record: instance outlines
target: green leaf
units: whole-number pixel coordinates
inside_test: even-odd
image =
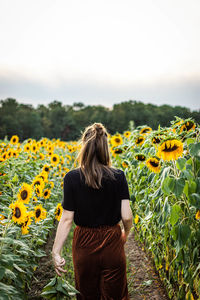
[[[189,225],[185,225],[187,224],[183,225],[179,225],[178,228],[178,238],[177,251],[179,252],[180,249],[185,245],[191,234],[191,231]]]
[[[175,183],[175,179],[170,177],[166,177],[163,181],[161,188],[163,192],[164,193],[168,195],[171,195],[169,194],[173,191]]]
[[[182,178],[178,178],[180,179],[175,179],[174,182],[173,192],[177,198],[178,197],[181,196],[182,193],[185,185],[185,180]]]
[[[192,143],[194,144],[189,144],[189,150],[191,155],[194,156],[199,156],[200,154],[200,143]]]
[[[173,239],[176,241],[178,238],[178,226],[173,226],[171,232],[170,230],[170,234],[171,234]]]
[[[170,221],[171,225],[174,226],[177,222],[179,218],[181,215],[181,207],[179,205],[175,204],[174,204],[171,210]]]
[[[4,267],[0,267],[0,281],[4,276],[5,272],[5,268]]]
[[[178,158],[177,162],[176,160],[176,165],[178,169],[182,171],[184,168],[185,170],[186,159],[184,158]]]
[[[25,273],[27,273],[22,269],[21,269],[18,265],[14,263],[13,266],[14,268],[20,272]]]

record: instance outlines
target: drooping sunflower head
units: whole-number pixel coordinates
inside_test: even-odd
[[[32,195],[32,189],[31,185],[27,184],[28,183],[23,183],[23,184],[19,191],[17,196],[19,201],[22,201],[24,203],[29,203],[30,199]]]
[[[180,129],[180,133],[183,131],[187,131],[194,130],[195,129],[195,125],[194,121],[190,120],[186,120],[183,124]]]
[[[56,208],[55,213],[55,217],[59,222],[63,211],[63,207],[62,207],[61,203],[59,203]]]
[[[51,164],[53,165],[57,165],[59,163],[60,159],[59,155],[54,153],[55,154],[51,155]]]
[[[10,143],[14,145],[18,143],[19,141],[19,137],[17,135],[13,135],[10,140]]]
[[[136,160],[141,161],[145,161],[146,159],[145,155],[143,154],[136,154],[135,157]]]
[[[160,171],[160,160],[159,158],[154,156],[155,157],[150,157],[150,158],[146,160],[146,164],[149,169],[155,173],[159,173]]]
[[[122,144],[123,143],[123,139],[122,139],[121,135],[117,134],[119,135],[115,135],[111,137],[110,141],[113,147],[114,146],[118,146]]]
[[[26,208],[25,206],[21,201],[17,200],[17,201],[11,204],[10,204],[9,208],[12,209],[12,219],[15,223],[22,224],[24,222],[26,215]]]
[[[151,140],[154,145],[155,145],[159,144],[162,140],[162,138],[161,137],[157,135],[158,136],[154,136]]]
[[[145,127],[141,129],[139,133],[139,134],[143,135],[141,134],[147,134],[151,132],[152,130],[152,128],[150,127]]]
[[[158,151],[157,155],[160,159],[161,158],[166,161],[175,160],[177,160],[181,155],[182,157],[183,149],[183,144],[180,140],[174,139],[168,139],[161,142],[161,143],[159,147],[158,146]]]
[[[135,144],[138,146],[143,144],[145,140],[144,136],[138,136],[135,141]]]

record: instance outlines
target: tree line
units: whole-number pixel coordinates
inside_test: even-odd
[[[59,138],[64,141],[77,140],[80,136],[85,127],[94,122],[102,122],[110,134],[113,134],[117,132],[121,133],[128,129],[130,121],[134,121],[135,126],[144,125],[149,126],[157,130],[159,123],[161,127],[170,126],[170,121],[174,119],[176,115],[181,118],[192,118],[195,122],[200,123],[200,110],[196,111],[192,111],[188,108],[180,106],[161,105],[145,104],[140,101],[130,100],[116,104],[110,109],[101,105],[85,105],[81,102],[75,102],[71,105],[64,105],[62,102],[55,100],[47,105],[39,104],[36,109],[30,104],[24,104],[18,103],[16,99],[8,98],[4,100],[0,100],[0,140],[7,136],[9,140],[11,136],[15,134],[19,136],[21,142],[26,139],[31,138],[38,140],[42,137],[53,138]]]

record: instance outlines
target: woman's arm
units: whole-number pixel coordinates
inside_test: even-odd
[[[125,199],[121,201],[121,213],[122,221],[124,228],[124,230],[122,232],[123,240],[124,238],[125,242],[128,236],[133,223],[133,218],[132,211],[130,205],[130,200],[127,199],[126,201]]]
[[[60,277],[61,275],[59,271],[63,272],[67,272],[61,267],[65,265],[65,259],[60,256],[61,251],[66,240],[72,225],[73,220],[74,216],[74,211],[71,211],[63,209],[62,215],[58,225],[55,239],[52,250],[52,256],[56,272]]]

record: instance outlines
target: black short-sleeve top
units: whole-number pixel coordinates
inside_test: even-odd
[[[74,222],[76,225],[90,227],[96,227],[104,225],[108,225],[112,226],[118,223],[121,219],[121,201],[123,200],[130,199],[128,184],[125,175],[123,171],[119,169],[114,169],[114,175],[117,180],[103,176],[102,179],[102,186],[98,190],[88,186],[85,182],[84,176],[80,168],[75,169],[70,171],[64,176],[63,183],[63,194],[62,207],[67,210],[74,211]]]

